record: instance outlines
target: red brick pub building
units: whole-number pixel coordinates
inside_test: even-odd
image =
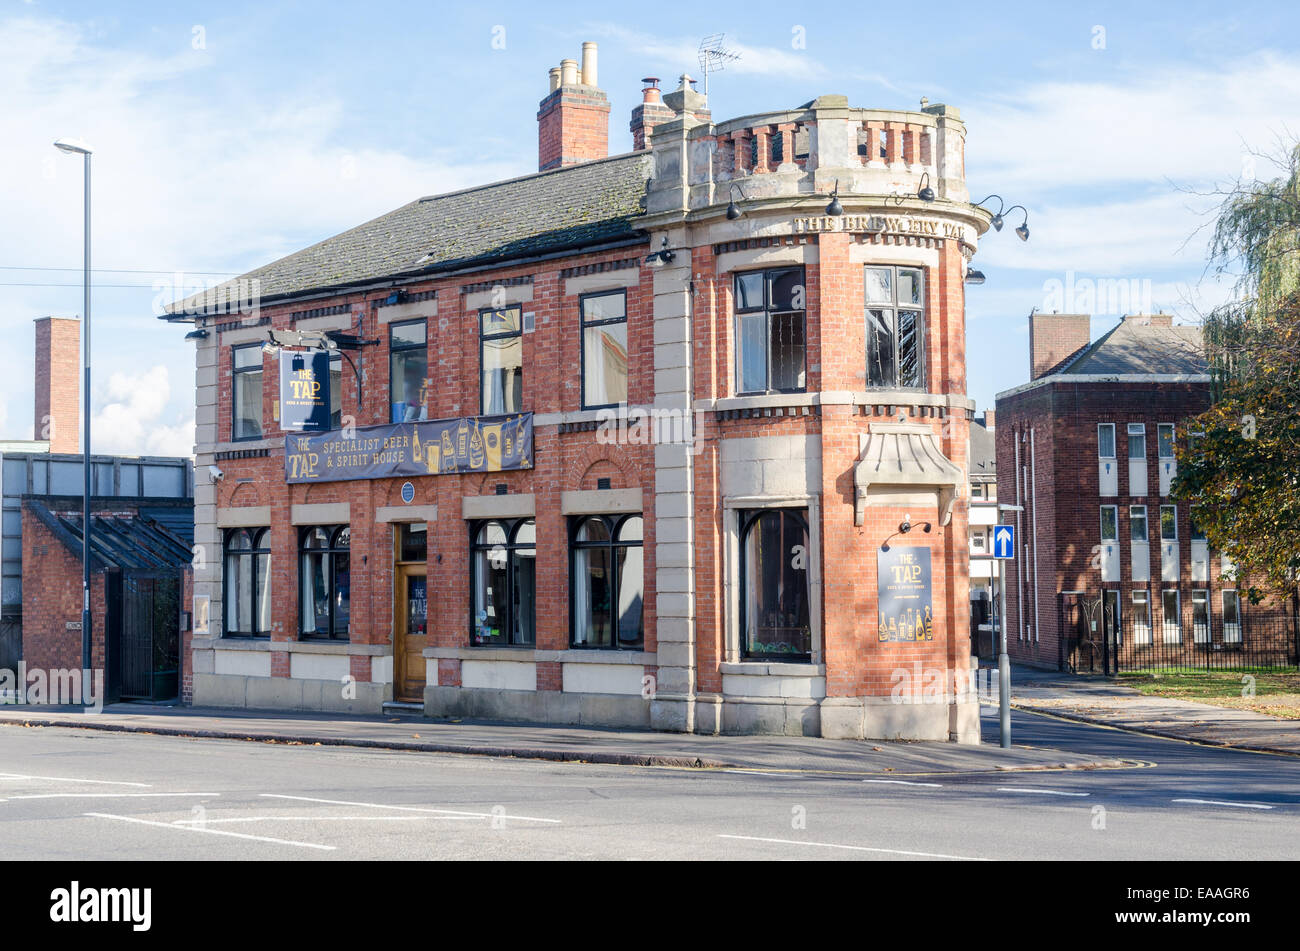
[[[197,619],[209,618],[192,642],[195,704],[378,712],[386,705],[421,705],[425,714],[677,730],[978,741],[978,707],[952,680],[970,667],[965,461],[973,404],[965,395],[964,275],[991,216],[971,204],[964,180],[964,125],[951,105],[900,113],[851,107],[843,96],[824,96],[799,107],[716,123],[690,80],[664,96],[652,82],[632,118],[634,153],[607,157],[608,102],[596,83],[594,46],[581,62],[564,61],[539,109],[539,174],[420,200],[176,306],[168,319],[191,321],[197,345],[196,535],[211,553],[196,575]],[[284,349],[324,334],[344,345],[331,359],[333,444],[406,425],[364,478],[296,480],[281,428],[277,357],[262,348],[272,338]],[[475,451],[527,454],[520,466],[466,466],[407,439],[441,419]],[[424,475],[383,469],[424,452]],[[500,425],[517,427],[520,443],[492,444]],[[879,604],[878,564],[889,579],[886,604]]]

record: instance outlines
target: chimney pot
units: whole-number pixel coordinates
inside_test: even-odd
[[[538,170],[542,171],[605,158],[608,154],[608,121],[609,105],[606,96],[596,85],[596,44],[583,43],[583,70],[580,75],[577,60],[563,59],[559,67],[550,71],[550,90],[538,105]]]

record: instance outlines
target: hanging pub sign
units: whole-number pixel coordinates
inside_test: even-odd
[[[931,550],[927,547],[895,547],[877,553],[878,584],[879,642],[920,642],[933,640],[933,625],[931,579]]]
[[[281,428],[289,432],[327,432],[330,427],[330,354],[323,350],[296,351],[280,350],[280,402]]]
[[[506,416],[486,416],[400,423],[335,431],[320,435],[287,435],[285,454],[286,482],[305,483],[525,469],[533,466],[533,413],[525,413]]]

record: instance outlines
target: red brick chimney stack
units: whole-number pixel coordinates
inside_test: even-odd
[[[1066,358],[1088,344],[1091,338],[1090,314],[1052,314],[1032,313],[1030,319],[1031,380],[1038,379]]]
[[[638,151],[649,148],[652,129],[659,124],[675,117],[673,110],[663,103],[658,77],[647,77],[641,81],[646,84],[642,91],[644,101],[633,110],[630,127],[633,137],[633,150]]]
[[[49,441],[51,453],[78,453],[80,449],[79,439],[80,421],[79,415],[81,366],[80,361],[80,319],[43,317],[35,319],[35,392],[34,439]]]
[[[608,123],[610,107],[606,95],[597,87],[597,48],[595,42],[583,42],[581,70],[575,60],[563,60],[559,68],[550,70],[550,92],[540,103],[537,116],[539,125],[539,172],[608,157]]]

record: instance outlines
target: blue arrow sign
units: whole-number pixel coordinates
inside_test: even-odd
[[[993,531],[993,553],[995,558],[1002,559],[1014,559],[1015,545],[1015,530],[1013,525],[998,524]]]

